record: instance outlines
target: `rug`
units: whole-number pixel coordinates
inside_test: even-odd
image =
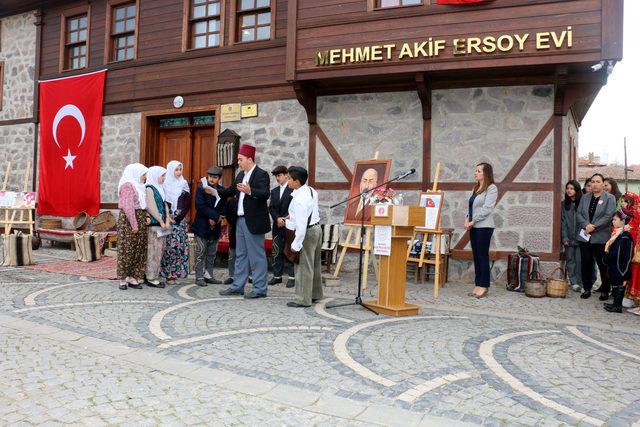
[[[116,257],[104,257],[99,260],[88,263],[74,260],[56,261],[26,267],[32,269],[41,271],[71,275],[82,276],[101,279],[117,279],[116,273],[117,261]]]

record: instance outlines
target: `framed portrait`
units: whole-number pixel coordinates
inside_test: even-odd
[[[363,191],[372,189],[388,180],[391,166],[391,160],[363,160],[361,161],[356,161],[353,177],[350,188],[349,198],[356,196]],[[348,202],[345,211],[344,224],[360,224],[362,212],[364,211],[364,220],[365,224],[371,224],[371,216],[369,199],[365,200],[364,205],[361,199],[357,198]]]
[[[429,191],[420,193],[418,206],[425,208],[425,226],[419,228],[423,230],[435,230],[439,229],[442,206],[444,197],[444,193],[440,191]]]

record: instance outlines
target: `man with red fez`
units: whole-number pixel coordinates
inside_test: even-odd
[[[267,260],[264,247],[264,237],[271,229],[269,212],[267,204],[270,194],[270,180],[268,172],[256,166],[255,161],[255,147],[248,144],[242,144],[239,150],[238,159],[238,165],[241,169],[232,186],[221,195],[225,198],[234,194],[237,202],[237,220],[235,232],[236,241],[235,258],[235,268],[233,280],[233,284],[227,289],[220,291],[220,295],[244,295],[244,288],[251,272],[253,280],[253,290],[244,297],[249,299],[267,297]]]

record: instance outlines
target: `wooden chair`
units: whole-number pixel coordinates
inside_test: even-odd
[[[327,272],[331,272],[331,265],[335,263],[337,259],[339,240],[340,242],[340,224],[321,224],[322,234],[322,250],[321,254],[322,260],[327,266]]]

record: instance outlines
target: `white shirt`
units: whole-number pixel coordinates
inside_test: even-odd
[[[292,192],[292,200],[288,210],[290,218],[286,220],[286,227],[290,230],[295,230],[295,238],[291,245],[292,250],[297,251],[301,251],[306,233],[307,225],[314,225],[320,221],[318,201],[318,193],[306,184]],[[311,220],[308,219],[311,214]]]
[[[286,182],[281,185],[280,186],[279,196],[281,200],[283,195],[283,194],[285,190],[288,186],[288,181],[284,181]]]
[[[238,216],[245,216],[243,202],[246,194],[244,192],[240,192],[238,200],[237,213]],[[245,184],[249,182],[251,175],[254,170],[256,166],[254,163],[254,166],[247,172],[245,172],[243,178],[242,183]]]

